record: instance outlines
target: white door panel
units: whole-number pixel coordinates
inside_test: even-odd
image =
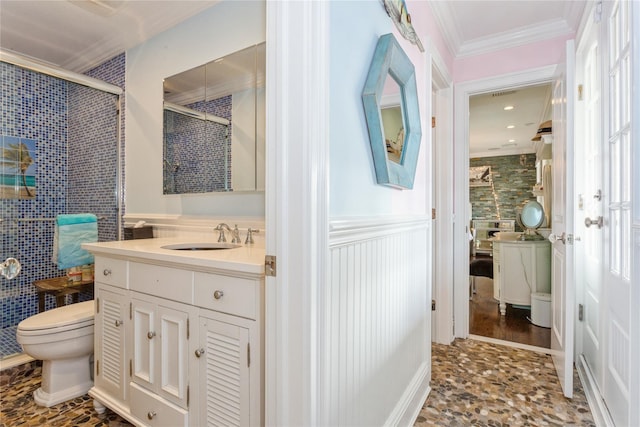
[[[632,92],[631,45],[632,23],[630,9],[633,2],[621,1],[608,1],[603,3],[603,39],[608,40],[605,57],[605,90],[608,106],[605,110],[604,154],[606,159],[603,163],[605,183],[604,194],[604,235],[603,280],[607,289],[606,311],[604,316],[606,341],[605,367],[603,396],[615,424],[620,426],[629,425],[631,411],[639,404],[630,400],[631,390],[631,335],[632,331],[631,314],[638,307],[632,307],[631,256],[631,241],[632,229],[631,216],[632,200],[631,161],[632,155],[631,142],[632,122],[631,118]]]
[[[576,71],[578,88],[581,88],[576,105],[576,116],[575,139],[581,142],[581,149],[575,152],[576,181],[575,188],[578,197],[575,221],[575,231],[581,240],[575,246],[576,266],[576,284],[578,300],[583,309],[583,318],[576,331],[578,348],[600,394],[603,387],[604,379],[603,373],[604,357],[602,313],[604,309],[602,287],[602,229],[596,225],[586,226],[585,219],[596,219],[602,216],[602,161],[602,102],[601,91],[602,65],[599,39],[600,23],[593,19],[588,25],[578,50]]]
[[[574,260],[572,236],[573,232],[573,169],[573,130],[575,74],[575,52],[573,39],[566,43],[566,63],[559,67],[554,83],[553,94],[553,141],[552,148],[554,193],[553,200],[552,233],[556,238],[552,246],[552,316],[551,339],[552,358],[565,396],[572,397],[573,391],[574,316]]]

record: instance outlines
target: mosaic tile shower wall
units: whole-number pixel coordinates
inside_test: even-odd
[[[470,201],[472,205],[472,219],[515,219],[517,210],[527,201],[537,199],[532,193],[532,189],[536,182],[535,154],[527,154],[523,156],[517,155],[477,158],[470,159],[470,167],[479,166],[491,166],[492,186],[470,187]]]
[[[165,143],[165,160],[163,182],[163,190],[165,194],[196,193],[231,190],[231,162],[232,158],[231,145],[231,125],[227,126],[209,121],[205,121],[182,114],[165,110],[164,115]],[[215,100],[188,105],[189,108],[218,116],[231,121],[232,96],[230,95]]]
[[[114,215],[115,203],[113,199],[114,181],[94,172],[91,166],[75,170],[79,163],[103,162],[114,166],[116,154],[115,145],[116,138],[114,101],[105,101],[103,93],[96,91],[89,93],[75,84],[0,62],[0,77],[2,88],[0,134],[32,139],[36,140],[37,164],[36,180],[37,192],[35,199],[27,200],[0,199],[2,257],[13,256],[22,262],[22,271],[18,277],[10,281],[0,277],[0,358],[21,350],[15,342],[15,327],[21,320],[37,313],[37,299],[32,281],[64,274],[51,262],[54,221],[33,221],[28,218],[55,218],[57,214],[79,212],[93,212],[94,202],[86,193],[104,194],[111,192],[111,201],[98,196],[99,203],[109,203],[109,214]],[[112,139],[109,150],[96,148],[97,141],[104,141],[107,134]],[[52,297],[47,297],[46,309],[52,308],[56,305]],[[92,135],[91,125],[94,121],[101,135]],[[105,231],[104,236],[114,236],[114,225],[111,231]],[[112,129],[102,129],[110,119]],[[90,299],[92,295],[81,295],[81,300]],[[100,222],[99,229],[105,227]]]

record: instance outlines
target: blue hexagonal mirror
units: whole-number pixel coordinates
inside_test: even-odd
[[[421,137],[421,128],[414,66],[391,33],[379,37],[362,95],[377,181],[380,184],[400,188],[413,188]]]

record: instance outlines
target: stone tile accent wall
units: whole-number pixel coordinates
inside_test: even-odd
[[[532,193],[532,189],[536,182],[535,154],[525,154],[493,157],[475,158],[470,159],[470,166],[491,166],[492,185],[484,187],[470,187],[470,201],[472,205],[472,219],[515,219],[517,210],[530,200],[537,200]]]

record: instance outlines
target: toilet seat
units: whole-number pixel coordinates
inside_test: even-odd
[[[17,330],[18,342],[25,345],[37,337],[41,337],[36,341],[42,343],[45,336],[51,336],[53,340],[62,340],[88,334],[93,332],[94,318],[95,312],[94,305],[94,301],[86,301],[57,308],[40,313],[30,317],[22,321],[18,324]]]

